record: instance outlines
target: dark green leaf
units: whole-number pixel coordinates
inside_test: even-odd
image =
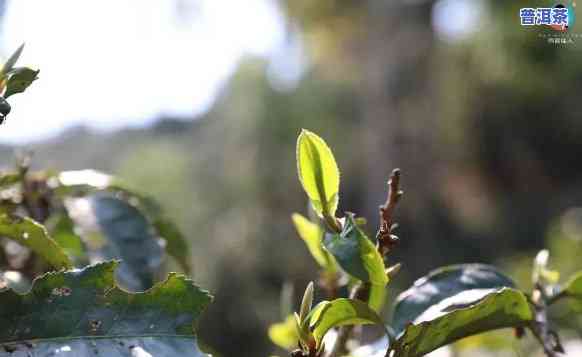
[[[499,289],[505,287],[514,287],[513,281],[499,272],[493,267],[480,264],[465,264],[449,266],[441,268],[434,271],[416,281],[413,286],[404,292],[397,298],[393,318],[393,322],[391,325],[395,330],[397,334],[401,332],[407,324],[414,321],[428,309],[446,299],[466,290],[479,289]]]
[[[49,264],[56,269],[67,268],[71,268],[73,265],[69,258],[48,234],[44,226],[28,218],[23,218],[5,214],[0,214],[0,236],[8,238],[26,247],[44,259]]]
[[[35,70],[25,67],[14,69],[9,75],[8,79],[6,83],[6,90],[3,98],[7,98],[14,94],[20,93],[24,92],[37,77],[40,70]]]
[[[143,293],[133,294],[126,292],[115,286],[114,279],[115,262],[106,262],[79,270],[46,274],[35,280],[32,291],[23,296],[10,290],[0,293],[0,306],[10,306],[10,309],[0,309],[0,357],[14,356],[9,351],[22,351],[28,355],[47,357],[67,352],[72,356],[189,356],[194,357],[207,356],[198,350],[194,333],[194,325],[201,312],[211,300],[211,296],[180,274],[172,274],[163,282]]]
[[[351,299],[342,298],[331,301],[328,301],[318,304],[312,311],[309,317],[310,321],[309,326],[318,348],[320,346],[326,333],[332,328],[347,325],[377,324],[383,326],[381,319],[374,310],[373,310],[365,303],[361,301]]]
[[[163,250],[157,238],[152,232],[148,221],[141,212],[127,202],[106,192],[101,192],[85,198],[69,199],[66,204],[72,219],[75,223],[88,249],[89,258],[91,262],[96,262],[109,259],[121,259],[122,263],[117,272],[118,281],[123,287],[135,291],[142,291],[151,287],[161,271],[163,259]]]
[[[324,245],[328,252],[332,254],[342,269],[352,276],[363,281],[383,286],[389,281],[384,270],[384,262],[374,245],[365,235],[356,224],[354,220],[353,214],[347,214],[343,230],[340,234],[335,234],[327,233],[324,239]]]
[[[156,202],[151,198],[135,191],[129,188],[123,183],[111,176],[95,170],[79,170],[77,171],[65,171],[60,173],[58,177],[59,185],[56,191],[65,196],[71,195],[82,196],[94,193],[97,191],[103,190],[121,194],[122,198],[128,201],[132,201],[132,204],[145,214],[159,236],[163,238],[166,242],[165,248],[169,255],[175,258],[181,266],[187,272],[191,271],[190,262],[190,251],[186,239],[172,220],[168,218]]]
[[[509,327],[524,326],[533,320],[533,313],[524,294],[511,288],[502,288],[501,290],[487,289],[466,290],[444,300],[433,306],[415,320],[413,324],[408,325],[392,347],[398,357],[420,357],[440,347],[469,336],[496,329]]]

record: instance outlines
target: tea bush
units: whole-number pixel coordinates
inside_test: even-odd
[[[13,170],[0,173],[0,356],[52,356],[68,353],[75,356],[209,356],[198,347],[196,336],[196,320],[213,298],[208,292],[198,287],[185,274],[165,272],[170,261],[187,275],[190,271],[189,248],[183,234],[152,198],[131,188],[115,177],[93,170],[67,171],[31,171],[28,155],[20,155]],[[481,264],[462,264],[440,268],[419,279],[394,302],[390,322],[382,318],[389,284],[403,265],[390,263],[390,253],[399,246],[394,212],[402,197],[400,170],[394,170],[389,180],[386,202],[379,209],[380,225],[375,235],[367,234],[366,220],[349,211],[338,215],[340,172],[332,152],[323,139],[305,129],[299,135],[296,154],[298,177],[312,207],[307,217],[295,212],[291,217],[297,231],[321,269],[317,282],[307,286],[298,312],[285,314],[284,321],[272,325],[268,333],[273,342],[295,357],[334,357],[354,355],[354,325],[375,325],[385,338],[369,344],[367,356],[418,357],[465,337],[501,328],[513,328],[518,338],[528,331],[538,340],[546,356],[556,356],[564,350],[548,316],[548,307],[563,300],[573,306],[582,302],[582,272],[559,284],[559,273],[548,268],[549,252],[541,251],[535,259],[533,271],[534,291],[524,291],[495,267]],[[0,70],[0,118],[3,123],[10,111],[9,96],[22,92],[36,79],[39,71],[15,66],[22,49],[22,45]],[[314,305],[317,289],[328,297]]]

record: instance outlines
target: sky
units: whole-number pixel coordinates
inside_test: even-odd
[[[236,69],[237,64],[244,55],[272,56],[285,38],[282,15],[272,0],[246,0],[242,1],[222,0],[109,0],[89,1],[67,0],[35,1],[31,0],[8,0],[0,35],[1,53],[5,58],[24,41],[25,49],[18,64],[40,69],[39,77],[25,93],[11,96],[12,111],[0,131],[0,143],[7,144],[22,143],[48,138],[68,127],[83,124],[98,129],[114,129],[130,125],[144,125],[163,115],[189,117],[201,114],[210,107],[217,93]]]

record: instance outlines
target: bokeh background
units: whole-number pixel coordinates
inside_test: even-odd
[[[39,67],[41,76],[26,93],[12,98],[13,111],[0,129],[0,162],[5,168],[13,165],[15,150],[32,150],[34,167],[60,169],[93,168],[109,172],[157,198],[190,239],[194,280],[217,296],[200,325],[200,338],[221,356],[266,356],[277,351],[266,336],[267,325],[280,320],[279,295],[286,281],[301,291],[318,270],[290,223],[291,212],[305,212],[308,204],[296,177],[295,140],[301,128],[307,128],[324,137],[334,151],[342,173],[340,208],[368,217],[368,231],[375,232],[378,205],[385,199],[385,179],[393,167],[402,168],[405,196],[398,210],[400,244],[392,259],[406,266],[390,287],[390,299],[418,277],[441,265],[463,262],[497,263],[527,288],[532,258],[540,248],[551,248],[553,265],[566,274],[582,266],[582,21],[568,29],[572,43],[552,44],[547,36],[563,36],[551,29],[520,27],[518,12],[521,6],[556,5],[548,1],[438,0],[149,0],[54,1],[0,0],[0,48],[5,57],[22,42],[27,42],[21,63]],[[567,336],[580,337],[582,323],[578,317],[560,315]],[[511,344],[509,356],[519,355]]]

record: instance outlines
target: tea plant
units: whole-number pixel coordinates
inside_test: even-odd
[[[182,273],[164,273],[169,262],[186,272],[190,271],[188,245],[177,227],[151,198],[130,188],[114,177],[92,170],[70,171],[31,171],[29,155],[18,158],[14,171],[0,173],[0,356],[52,356],[68,353],[75,356],[209,356],[198,348],[195,327],[197,319],[212,299],[208,292],[199,288]],[[366,220],[349,211],[338,217],[340,175],[334,156],[325,141],[305,129],[297,140],[297,165],[299,178],[313,209],[313,217],[307,218],[297,213],[291,216],[297,231],[321,269],[318,285],[329,298],[314,305],[315,283],[307,286],[298,312],[286,315],[284,321],[269,328],[270,338],[294,357],[335,357],[352,355],[353,325],[378,325],[389,342],[379,354],[390,357],[413,357],[420,356],[465,337],[500,328],[513,328],[520,337],[526,330],[536,337],[547,356],[557,356],[564,349],[548,315],[548,307],[563,300],[582,302],[582,271],[560,285],[558,273],[548,268],[549,252],[543,251],[536,256],[533,273],[534,289],[530,292],[521,291],[512,280],[491,266],[479,264],[454,265],[438,269],[418,280],[395,300],[391,322],[383,321],[381,313],[386,301],[386,289],[402,265],[389,263],[389,255],[398,245],[394,213],[402,197],[400,171],[394,170],[388,182],[387,200],[379,209],[380,225],[374,237],[366,234]],[[22,45],[0,69],[0,123],[11,110],[6,98],[23,91],[37,78],[38,70],[15,66],[22,49]],[[349,294],[341,293],[347,286]]]
[[[394,212],[403,194],[400,188],[401,175],[398,169],[393,171],[389,180],[387,200],[379,209],[380,225],[375,237],[365,233],[365,219],[348,212],[337,218],[340,173],[331,150],[318,135],[303,129],[297,143],[297,164],[299,179],[314,212],[312,220],[296,213],[291,216],[299,235],[305,242],[309,251],[321,268],[319,284],[330,298],[313,306],[314,288],[313,282],[307,287],[298,313],[290,314],[283,322],[270,326],[269,335],[273,342],[289,351],[292,357],[335,357],[352,355],[348,342],[354,325],[375,324],[387,335],[388,345],[373,356],[400,357],[413,357],[422,356],[440,347],[469,336],[501,328],[514,328],[518,337],[528,330],[536,337],[547,356],[556,356],[564,351],[557,333],[553,330],[547,314],[548,306],[566,299],[582,301],[582,271],[563,284],[558,284],[558,273],[548,269],[548,251],[540,251],[535,260],[533,278],[535,288],[531,293],[520,290],[512,280],[492,266],[481,264],[466,264],[449,266],[438,269],[419,279],[395,300],[391,321],[383,321],[380,314],[385,300],[387,286],[400,268],[400,264],[389,265],[389,256],[400,240],[394,233],[397,226],[394,220]],[[349,297],[342,297],[338,293],[345,284],[349,289]]]
[[[197,319],[212,298],[208,292],[199,288],[183,274],[171,273],[165,277],[164,271],[170,257],[186,272],[190,271],[188,245],[175,225],[152,199],[127,187],[114,177],[92,170],[56,172],[52,171],[30,171],[28,156],[21,156],[13,171],[0,173],[0,356],[53,356],[61,354],[79,356],[208,356],[197,347],[194,327]],[[14,66],[22,50],[22,46],[7,60],[0,73],[0,85],[3,95],[0,101],[1,121],[9,113],[10,107],[5,99],[26,89],[36,78],[38,71]]]

